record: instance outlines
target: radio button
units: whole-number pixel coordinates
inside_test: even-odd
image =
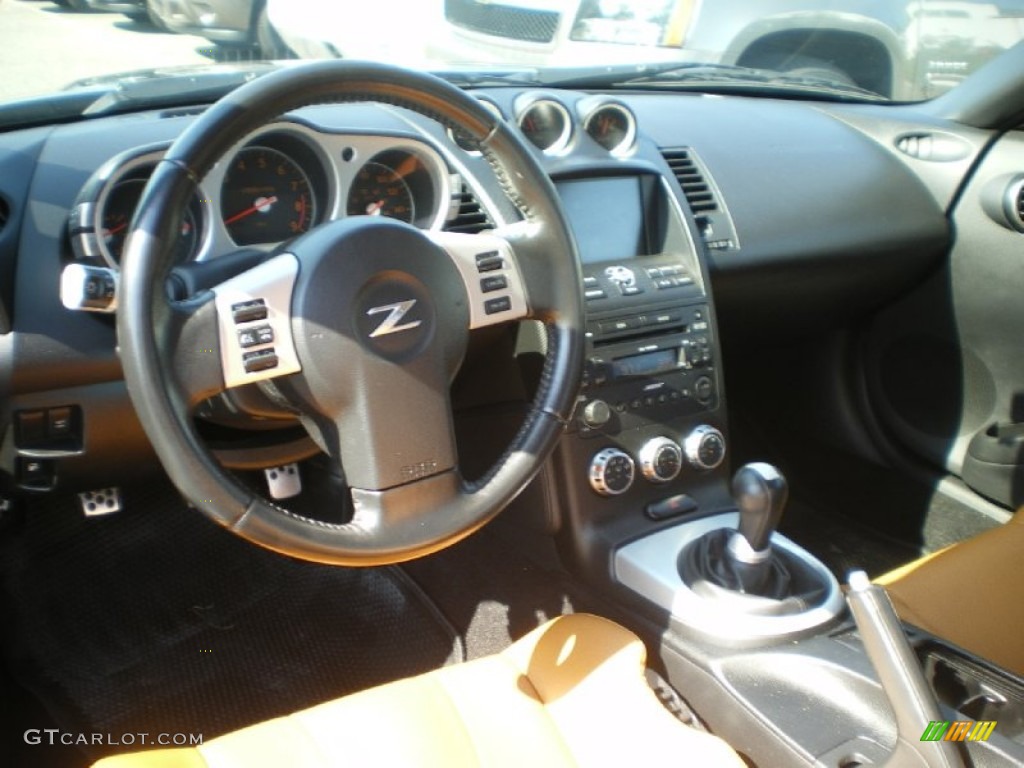
[[[599,283],[597,278],[593,276],[585,276],[583,279],[583,284],[585,288],[598,287]]]
[[[608,296],[603,289],[597,288],[595,289],[589,289],[585,291],[585,298],[589,300],[605,298]]]
[[[643,289],[638,286],[634,285],[620,285],[620,291],[623,296],[628,296],[637,295],[643,293]]]
[[[595,399],[587,403],[582,412],[581,416],[581,420],[584,425],[591,428],[598,428],[603,426],[610,421],[612,414],[611,409],[605,401],[599,399]]]
[[[707,402],[714,396],[714,385],[712,380],[707,376],[702,376],[694,383],[694,392],[697,399],[702,402]]]
[[[636,318],[620,318],[620,319],[601,322],[598,324],[599,332],[603,334],[620,332],[633,329],[637,326]]]

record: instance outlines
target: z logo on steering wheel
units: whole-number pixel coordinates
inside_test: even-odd
[[[374,331],[369,334],[370,338],[386,335],[415,328],[421,325],[422,320],[417,320],[403,324],[399,324],[402,319],[412,308],[416,303],[417,299],[403,301],[368,309],[366,314],[371,315],[388,312],[388,316],[384,320]]]

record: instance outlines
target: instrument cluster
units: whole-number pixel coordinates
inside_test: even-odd
[[[325,221],[348,216],[389,216],[423,229],[441,229],[452,210],[452,183],[446,162],[430,145],[411,139],[382,136],[323,133],[299,124],[283,123],[265,128],[234,149],[205,176],[183,214],[180,237],[175,247],[177,263],[208,259],[241,248],[258,248],[270,250]],[[124,153],[108,161],[84,186],[70,215],[69,236],[76,256],[118,267],[134,213],[151,173],[166,151],[166,146],[151,146]]]

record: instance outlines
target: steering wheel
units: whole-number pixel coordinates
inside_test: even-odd
[[[522,490],[549,455],[572,412],[581,374],[584,342],[580,268],[575,245],[552,183],[521,139],[470,96],[434,76],[372,63],[329,60],[285,68],[243,85],[205,111],[180,135],[157,166],[139,203],[123,258],[117,327],[126,386],[145,430],[172,481],[192,505],[235,534],[264,547],[309,561],[346,565],[375,565],[409,560],[449,546],[485,524]],[[322,224],[286,245],[286,251],[187,300],[173,300],[164,289],[183,212],[198,183],[221,157],[256,129],[294,109],[315,104],[376,101],[413,110],[474,138],[523,220],[498,232],[475,235],[426,232],[384,217],[353,217]],[[345,471],[353,513],[348,523],[330,524],[281,509],[225,473],[198,436],[191,416],[200,402],[227,389],[253,383],[295,414],[318,446]],[[495,466],[472,483],[460,476],[449,391],[472,329],[526,319],[540,320],[549,340],[540,384],[520,429]]]

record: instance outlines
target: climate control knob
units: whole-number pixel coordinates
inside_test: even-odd
[[[592,488],[598,493],[605,496],[615,496],[624,493],[632,486],[635,476],[635,466],[632,458],[625,452],[617,448],[610,447],[602,450],[596,454],[591,461],[589,472],[589,480]]]
[[[679,474],[682,465],[683,455],[681,447],[674,441],[666,437],[656,437],[646,442],[641,448],[638,455],[641,471],[644,477],[651,482],[662,483],[669,482]]]
[[[726,453],[726,445],[724,436],[719,430],[709,425],[702,425],[695,428],[683,441],[683,451],[689,463],[697,469],[707,471],[717,468],[724,460]]]

